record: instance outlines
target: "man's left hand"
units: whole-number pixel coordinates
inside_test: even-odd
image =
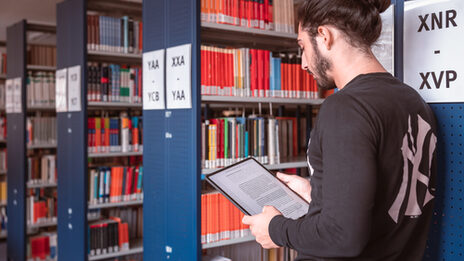
[[[275,207],[271,206],[264,206],[262,213],[252,216],[244,216],[242,221],[245,225],[249,225],[252,233],[255,237],[257,242],[265,249],[278,248],[278,246],[274,243],[270,237],[268,228],[272,218],[278,215],[283,215]]]

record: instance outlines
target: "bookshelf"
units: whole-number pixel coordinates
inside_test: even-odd
[[[35,181],[28,181],[28,171],[34,171],[28,167],[29,157],[42,157],[40,151],[44,149],[50,150],[56,148],[56,145],[46,144],[27,146],[26,139],[26,122],[29,117],[42,117],[42,111],[46,111],[47,115],[54,116],[54,107],[32,107],[27,104],[28,96],[29,76],[42,73],[50,75],[54,72],[56,68],[52,66],[30,65],[27,64],[29,52],[27,46],[32,44],[29,40],[28,33],[42,33],[46,34],[55,32],[55,26],[49,25],[31,23],[24,20],[8,27],[7,32],[7,50],[14,59],[10,59],[8,63],[8,79],[15,79],[19,78],[21,80],[19,101],[15,101],[20,110],[6,113],[8,122],[7,131],[8,135],[6,143],[9,156],[7,160],[9,166],[8,185],[8,230],[16,233],[10,233],[9,238],[15,244],[8,244],[8,258],[16,260],[26,260],[27,255],[26,247],[28,243],[28,229],[34,229],[38,232],[43,231],[40,229],[56,226],[56,216],[51,220],[28,226],[26,226],[26,214],[28,209],[35,209],[35,207],[26,208],[30,198],[40,191],[56,189],[57,183],[42,183]],[[50,200],[48,193],[46,197],[37,197],[34,201]],[[30,137],[36,138],[32,132]],[[40,59],[45,59],[45,56],[40,56]],[[36,171],[41,172],[40,166]],[[30,52],[39,52],[39,49]],[[39,60],[38,63],[43,62]]]
[[[95,19],[120,18],[127,15],[138,21],[141,16],[141,4],[119,0],[113,1],[91,0],[66,0],[57,4],[57,70],[68,69],[74,66],[80,66],[78,81],[80,108],[72,111],[68,108],[57,113],[58,129],[58,172],[60,176],[58,187],[58,233],[58,260],[101,260],[143,253],[142,239],[129,242],[130,250],[98,255],[90,255],[91,243],[89,227],[91,220],[85,218],[87,211],[97,211],[102,213],[100,222],[106,222],[111,215],[118,217],[118,212],[138,210],[143,206],[143,200],[134,200],[115,203],[107,203],[93,204],[89,198],[89,177],[94,170],[101,176],[101,169],[111,169],[106,166],[132,166],[143,157],[143,145],[135,152],[131,149],[126,152],[104,152],[103,145],[96,142],[92,143],[92,132],[97,131],[99,118],[122,119],[122,114],[126,113],[130,116],[138,117],[142,115],[142,102],[135,103],[136,99],[120,99],[124,102],[111,101],[113,97],[108,94],[108,101],[101,101],[103,96],[94,97],[92,91],[98,88],[101,96],[103,92],[103,86],[91,87],[90,82],[97,68],[99,79],[103,77],[113,81],[114,75],[103,76],[105,68],[110,68],[114,72],[112,65],[120,66],[121,72],[125,65],[136,70],[142,63],[142,55],[138,53],[122,53],[114,49],[110,51],[105,47],[92,47],[91,39],[87,33],[95,29]],[[96,82],[102,86],[105,82]],[[121,91],[120,97],[124,97]]]
[[[144,184],[154,189],[145,192],[144,201],[144,255],[147,259],[152,256],[160,256],[176,260],[201,260],[201,250],[216,247],[221,247],[255,240],[249,237],[203,245],[199,242],[201,213],[200,207],[202,176],[217,169],[201,169],[200,158],[202,146],[200,123],[202,119],[201,114],[205,112],[204,118],[209,119],[207,110],[214,108],[234,108],[266,106],[270,104],[280,106],[279,111],[283,111],[286,106],[298,108],[296,117],[305,117],[298,112],[300,106],[307,109],[306,119],[311,119],[312,106],[320,106],[324,99],[302,99],[208,96],[201,94],[201,61],[200,50],[201,44],[226,47],[243,47],[264,49],[278,52],[295,51],[297,34],[293,34],[253,29],[230,25],[202,22],[200,15],[200,1],[193,0],[187,1],[165,1],[143,0],[144,17],[144,53],[159,50],[168,50],[168,48],[191,43],[191,108],[177,109],[144,110],[144,132],[152,134],[144,139],[144,156],[151,159],[144,161],[144,170],[152,175],[145,177]],[[306,168],[307,164],[305,158],[293,158],[287,162],[266,166],[270,169],[275,170],[291,168]],[[306,127],[308,131],[311,127],[311,120],[307,120]],[[168,246],[174,251],[167,253],[164,246]],[[166,60],[166,72],[171,64]],[[166,216],[159,216],[160,211],[166,212]],[[179,16],[183,19],[172,19]]]

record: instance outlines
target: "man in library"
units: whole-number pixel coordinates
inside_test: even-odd
[[[261,214],[243,217],[243,222],[249,225],[258,242],[265,248],[287,247],[297,250],[299,257],[295,260],[386,260],[405,261],[422,260],[433,209],[436,169],[436,138],[435,118],[430,108],[415,90],[399,81],[386,71],[374,56],[370,47],[380,37],[382,25],[380,14],[390,6],[390,0],[362,0],[356,1],[334,0],[304,0],[298,10],[299,28],[298,43],[303,52],[302,67],[314,75],[320,88],[330,89],[338,87],[339,91],[326,99],[320,110],[315,128],[312,133],[307,155],[311,177],[310,182],[300,177],[278,174],[279,178],[310,202],[308,214],[296,220],[286,218],[274,207],[266,206]]]

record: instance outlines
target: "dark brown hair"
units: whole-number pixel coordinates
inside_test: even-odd
[[[313,39],[317,34],[317,28],[322,25],[331,25],[342,31],[345,35],[348,41],[352,46],[360,48],[364,50],[369,48],[380,36],[382,28],[382,22],[379,14],[383,12],[390,6],[390,0],[304,0],[299,7],[298,12],[298,21],[301,25],[303,30],[307,31]]]

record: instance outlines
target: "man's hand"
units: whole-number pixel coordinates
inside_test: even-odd
[[[265,249],[278,248],[278,246],[274,243],[270,237],[268,228],[269,224],[273,217],[278,215],[282,215],[277,209],[272,206],[264,206],[262,213],[252,216],[244,216],[242,221],[245,225],[249,225],[252,233],[255,237],[257,242]]]
[[[277,174],[277,178],[284,182],[287,186],[298,194],[304,199],[308,202],[311,202],[311,186],[309,180],[306,179],[302,177],[295,175],[289,175],[282,173],[278,172]]]

